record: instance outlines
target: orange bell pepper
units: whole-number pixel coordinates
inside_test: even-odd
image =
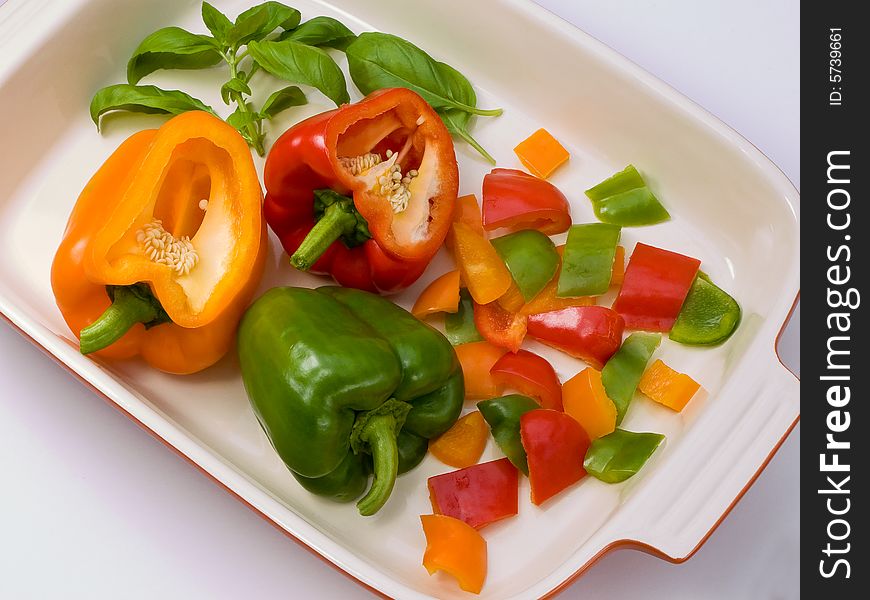
[[[479,594],[484,584],[487,573],[487,543],[476,529],[461,520],[445,515],[421,515],[421,520],[427,543],[423,558],[423,565],[430,575],[442,570],[455,577],[461,589],[468,592]]]
[[[482,454],[489,436],[489,428],[481,413],[475,410],[462,417],[446,432],[429,443],[429,451],[439,460],[445,464],[459,468],[464,468],[477,464]]]
[[[204,369],[219,360],[231,347],[237,325],[257,286],[264,267],[268,241],[261,212],[262,193],[247,144],[232,126],[204,112],[188,112],[173,118],[157,130],[140,131],[122,143],[87,184],[76,203],[52,265],[51,282],[57,304],[70,329],[81,338],[81,351],[106,358],[123,359],[141,355],[154,368],[183,375]]]
[[[411,312],[417,318],[422,319],[429,315],[441,312],[454,313],[458,312],[460,297],[460,274],[458,269],[447,273],[438,278],[425,288],[416,301]]]
[[[586,368],[562,385],[562,400],[565,412],[577,420],[589,436],[593,440],[613,432],[616,427],[617,411],[613,402],[607,395],[602,383],[600,371],[590,368]]]
[[[463,370],[465,386],[465,399],[488,399],[501,395],[502,387],[493,378],[490,372],[493,366],[507,351],[488,342],[484,341],[464,344],[454,347]]]
[[[688,375],[677,372],[665,364],[662,360],[658,359],[644,372],[638,387],[641,392],[653,400],[678,412],[682,411],[688,402],[693,398],[700,388],[700,384],[695,381]]]
[[[569,159],[569,152],[544,128],[538,130],[515,147],[514,151],[523,165],[534,175],[543,179],[547,178],[561,165]]]
[[[520,314],[528,316],[541,313],[550,312],[576,306],[590,306],[595,304],[595,297],[558,297],[557,294],[559,277],[561,269],[561,262],[554,276],[551,280],[534,298],[519,309]],[[559,245],[556,249],[561,258],[564,252],[564,245]]]
[[[464,222],[455,222],[452,227],[454,247],[454,254],[458,264],[462,279],[473,298],[479,304],[487,304],[500,298],[508,289],[513,281],[510,273],[505,264],[488,239]]]
[[[615,251],[613,267],[610,283],[610,287],[620,287],[623,281],[625,270],[625,248],[622,246],[617,246]]]

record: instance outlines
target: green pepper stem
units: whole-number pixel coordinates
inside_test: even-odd
[[[330,245],[342,236],[350,233],[356,225],[356,217],[338,202],[327,206],[320,220],[314,225],[290,259],[292,265],[299,270],[308,271],[314,264],[326,251]]]
[[[119,286],[115,289],[113,302],[96,321],[82,329],[80,333],[80,350],[82,354],[88,354],[102,349],[117,341],[132,327],[138,323],[148,323],[158,318],[159,314],[154,304]]]
[[[364,516],[371,516],[384,506],[393,489],[398,471],[398,451],[396,437],[396,421],[394,416],[385,414],[371,417],[365,425],[360,435],[361,439],[369,445],[372,454],[374,469],[374,477],[372,485],[367,493],[357,504],[360,514]]]

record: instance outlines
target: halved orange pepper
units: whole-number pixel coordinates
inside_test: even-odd
[[[593,440],[613,432],[616,427],[617,411],[613,402],[607,395],[602,383],[600,371],[591,368],[587,368],[562,384],[562,400],[565,412],[577,420],[589,436]]]
[[[693,398],[700,388],[700,384],[687,375],[676,371],[665,364],[662,360],[658,359],[644,372],[638,387],[641,392],[653,400],[678,412],[682,411],[689,401]]]
[[[441,570],[455,577],[461,589],[468,592],[479,594],[484,584],[487,573],[487,543],[476,529],[461,520],[444,515],[421,515],[421,520],[427,543],[423,558],[423,565],[431,575]]]
[[[460,274],[457,269],[444,274],[435,280],[426,287],[417,299],[411,311],[414,316],[421,319],[429,315],[441,312],[455,313],[459,310],[460,292]]]
[[[70,329],[81,338],[81,351],[107,358],[122,359],[140,355],[155,368],[181,375],[198,371],[218,361],[231,347],[237,325],[257,286],[264,267],[268,241],[262,217],[262,191],[247,144],[232,126],[204,112],[187,112],[168,121],[160,129],[138,132],[122,143],[87,184],[76,203],[52,265],[51,282],[57,304]]]
[[[462,344],[454,348],[463,370],[465,386],[465,399],[489,399],[500,395],[503,388],[493,378],[490,372],[493,366],[507,351],[486,341]]]
[[[546,179],[561,165],[569,159],[569,153],[547,130],[542,128],[536,131],[530,136],[515,147],[514,151],[523,165],[535,176]]]
[[[454,254],[460,270],[462,279],[473,298],[478,304],[487,304],[500,298],[508,289],[513,281],[510,273],[505,264],[488,239],[464,222],[455,222],[452,226],[454,249]]]
[[[616,287],[621,286],[624,278],[625,268],[625,248],[622,246],[617,246],[615,251],[614,260],[610,285],[612,287]]]
[[[477,464],[485,448],[489,433],[489,428],[482,414],[475,410],[462,417],[446,432],[429,443],[429,451],[439,460],[445,464],[459,468],[464,468]]]

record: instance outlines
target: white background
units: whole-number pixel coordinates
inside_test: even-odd
[[[9,327],[0,322],[0,469],[4,481],[0,495],[0,598],[21,598],[367,598],[372,596],[274,529],[55,365]],[[799,186],[799,3],[786,0],[634,0],[537,0],[545,6],[628,57],[714,113],[760,148]],[[696,556],[682,566],[674,566],[635,551],[618,551],[604,558],[560,598],[726,599],[799,597],[799,426],[752,488]],[[785,363],[799,372],[799,310],[779,347]]]

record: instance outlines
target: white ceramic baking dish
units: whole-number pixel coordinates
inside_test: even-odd
[[[523,482],[519,517],[487,527],[490,571],[483,598],[532,598],[557,592],[609,549],[630,544],[676,562],[686,559],[700,546],[758,474],[799,418],[799,385],[776,358],[775,340],[795,301],[799,285],[799,202],[796,190],[774,165],[744,139],[696,105],[590,37],[526,0],[436,0],[359,2],[293,2],[306,16],[335,15],[357,30],[380,29],[403,36],[463,71],[477,86],[481,106],[505,108],[503,117],[477,120],[473,132],[504,166],[518,166],[511,147],[542,125],[566,143],[573,157],[551,180],[570,196],[575,222],[594,220],[583,190],[631,162],[641,168],[675,218],[660,226],[625,229],[622,242],[630,249],[641,240],[703,259],[703,269],[742,303],[745,317],[735,337],[717,349],[692,349],[665,342],[658,356],[698,379],[709,393],[677,415],[638,396],[623,426],[667,434],[667,443],[637,477],[612,486],[588,478],[541,509],[530,505]],[[248,406],[233,356],[201,374],[184,378],[155,373],[137,362],[105,365],[80,355],[54,304],[49,284],[49,266],[70,209],[88,178],[124,137],[136,130],[159,125],[160,117],[109,118],[101,137],[88,118],[87,105],[96,88],[123,80],[125,60],[143,36],[159,27],[173,24],[202,32],[197,0],[8,0],[0,14],[0,150],[0,311],[10,322],[92,388],[283,530],[365,585],[382,594],[398,598],[465,597],[446,576],[429,577],[421,565],[424,540],[417,515],[430,512],[425,478],[450,469],[431,458],[399,481],[388,506],[373,518],[361,519],[353,505],[337,505],[307,494],[296,484],[272,450]],[[156,73],[145,81],[187,90],[221,108],[216,92],[222,79],[217,72]],[[323,281],[292,270],[274,242],[262,289],[282,284],[313,285]],[[478,193],[488,165],[459,143],[462,193]],[[552,359],[563,381],[581,369],[583,364],[533,342],[526,346]],[[273,132],[329,106],[313,90],[310,105],[287,111]],[[449,259],[440,256],[418,284],[395,299],[407,306],[426,283],[446,269]],[[253,2],[236,0],[214,3],[232,16]],[[484,459],[499,456],[491,442]]]

